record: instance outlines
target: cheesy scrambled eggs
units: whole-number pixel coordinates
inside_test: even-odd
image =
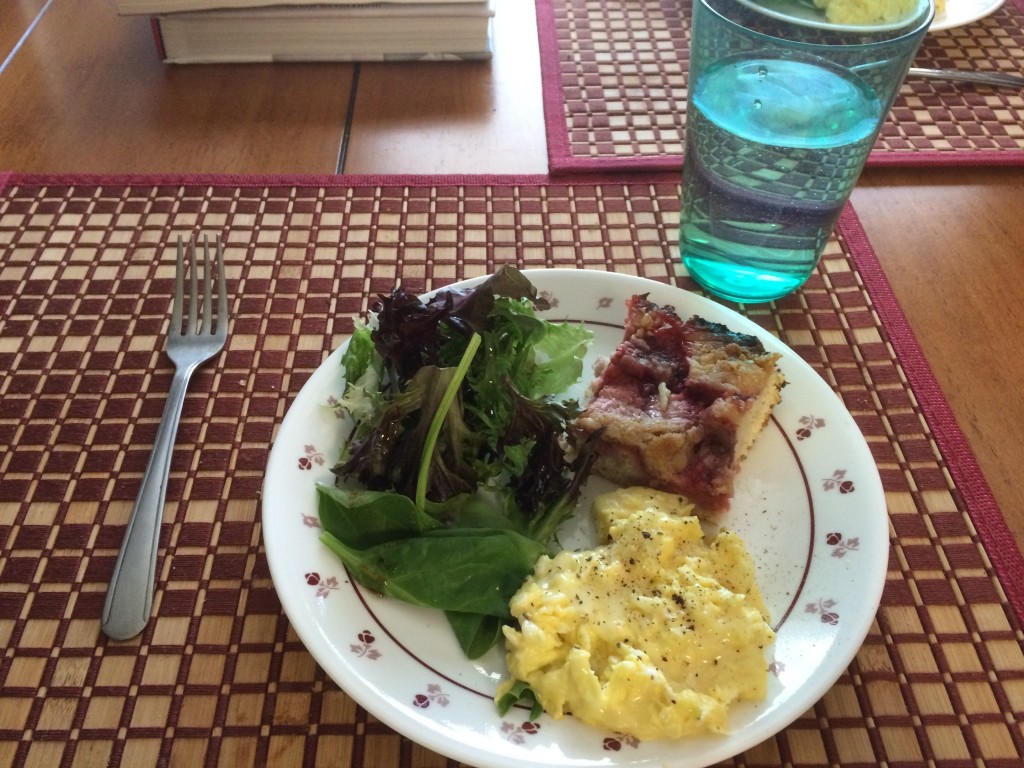
[[[499,697],[517,680],[528,683],[545,711],[557,719],[569,714],[587,723],[644,739],[678,738],[706,732],[727,733],[727,707],[735,700],[763,700],[767,685],[766,647],[775,638],[756,582],[754,566],[739,536],[723,530],[707,545],[691,503],[678,496],[644,488],[628,488],[601,495],[594,504],[599,535],[609,543],[594,549],[542,557],[510,605],[520,629],[505,627],[508,666],[512,679],[501,688]]]

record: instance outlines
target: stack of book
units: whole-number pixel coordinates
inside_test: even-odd
[[[118,14],[149,16],[159,55],[168,63],[226,63],[239,62],[433,60],[487,59],[491,57],[491,21],[494,14],[490,0],[255,0],[115,0]]]

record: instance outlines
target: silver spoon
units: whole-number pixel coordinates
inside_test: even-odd
[[[989,72],[961,69],[932,69],[911,67],[908,72],[908,76],[929,79],[966,82],[996,87],[1024,89],[1024,77],[1000,72]]]

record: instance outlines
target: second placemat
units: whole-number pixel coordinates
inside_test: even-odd
[[[631,170],[673,170],[681,167],[684,144],[691,0],[536,0],[550,168],[552,172]],[[979,165],[1024,164],[1024,92],[914,79],[906,81],[868,162],[874,166],[905,164],[924,166],[951,164]],[[925,39],[915,65],[936,68],[974,68],[1018,73],[1024,70],[1024,15],[1020,0],[1010,0],[992,14],[968,25],[931,33]]]

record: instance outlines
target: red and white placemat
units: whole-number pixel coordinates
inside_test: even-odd
[[[0,175],[0,474],[0,763],[34,767],[103,765],[452,766],[456,763],[401,736],[367,714],[317,666],[288,623],[268,570],[261,517],[261,489],[271,444],[284,414],[309,376],[344,338],[376,293],[401,283],[423,292],[512,263],[522,268],[558,267],[631,273],[692,289],[673,252],[680,190],[673,174],[554,179],[543,177],[43,177]],[[848,208],[818,270],[804,289],[779,303],[740,310],[809,362],[843,400],[872,448],[889,505],[891,558],[882,603],[866,642],[846,672],[817,704],[780,733],[726,764],[751,768],[853,765],[1018,766],[1024,756],[1024,563],[853,213]],[[198,230],[223,234],[231,295],[232,328],[225,352],[198,373],[185,407],[170,477],[153,619],[139,639],[117,643],[98,633],[105,590],[162,409],[172,371],[162,349],[173,279],[174,239]],[[331,590],[315,573],[307,588]],[[841,536],[821,546],[856,546]],[[426,694],[416,706],[444,707]]]
[[[637,170],[679,170],[684,150],[691,0],[536,0],[550,171],[554,173]],[[868,161],[869,166],[962,164],[967,165],[1024,164],[1024,90],[997,89],[911,78],[904,85]],[[914,64],[925,67],[951,68],[960,67],[1024,74],[1024,0],[1010,0],[991,14],[965,26],[929,33]]]

